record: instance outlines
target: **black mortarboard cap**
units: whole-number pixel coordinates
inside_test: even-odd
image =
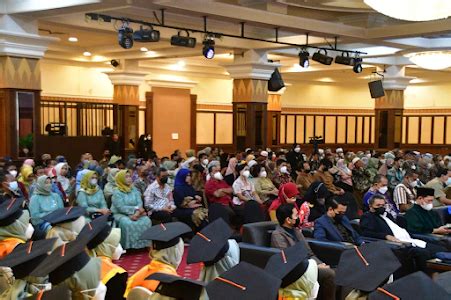
[[[58,209],[47,215],[42,218],[43,220],[48,222],[53,225],[68,222],[73,221],[82,216],[85,214],[86,208],[78,206],[71,206],[64,208]]]
[[[203,262],[207,265],[211,265],[223,258],[228,249],[228,240],[232,234],[232,232],[228,224],[224,220],[220,218],[211,223],[195,235],[190,242],[190,247],[187,259],[187,263],[190,264],[199,262]]]
[[[271,256],[266,265],[265,270],[266,271],[271,274],[282,280],[281,288],[285,287],[289,285],[297,280],[304,274],[308,267],[308,251],[303,243],[298,243],[279,252]]]
[[[108,215],[104,215],[95,219],[91,222],[86,224],[83,228],[79,234],[77,238],[80,239],[86,239],[88,249],[93,249],[103,242],[109,235],[112,229],[108,222]]]
[[[49,281],[54,285],[58,284],[71,276],[76,272],[80,270],[89,262],[90,258],[85,249],[87,241],[79,238],[75,240],[62,245],[54,250],[31,274],[32,276],[39,277],[43,277],[49,274]]]
[[[64,284],[56,286],[53,286],[51,290],[45,291],[40,292],[29,297],[25,298],[25,300],[67,300],[71,299],[71,294],[70,290],[67,285]]]
[[[390,284],[385,285],[373,292],[369,296],[369,300],[392,300],[396,299],[403,300],[409,300],[413,299],[418,300],[427,300],[431,299],[438,300],[447,300],[451,299],[451,294],[448,294],[445,289],[438,285],[423,272],[417,272],[399,279]]]
[[[443,288],[451,295],[451,271],[449,271],[447,272],[441,273],[436,276],[435,278],[435,282],[440,286]]]
[[[148,229],[141,235],[140,239],[145,240],[152,240],[154,250],[159,250],[171,247],[177,244],[179,241],[180,236],[186,233],[191,232],[191,228],[184,223],[180,222],[173,222],[169,223],[163,223],[155,225]]]
[[[56,240],[56,237],[51,239],[46,239],[35,241],[30,241],[26,243],[20,244],[14,248],[14,250],[0,261],[0,266],[9,267],[12,269],[15,278],[21,279],[27,276],[36,269],[41,262],[46,258],[51,251]]]
[[[384,241],[378,241],[376,242],[367,243],[360,247],[356,247],[344,251],[341,256],[339,262],[336,272],[336,284],[342,286],[347,286],[366,292],[370,292],[374,290],[386,281],[390,275],[396,271],[401,265],[399,261],[390,248]]]
[[[165,296],[171,297],[176,299],[185,300],[198,300],[206,283],[203,282],[182,277],[163,273],[155,273],[146,278],[146,280],[155,280],[160,282],[155,291],[155,292]]]
[[[245,262],[240,262],[240,263],[210,282],[206,287],[207,294],[210,300],[226,300],[235,299],[258,300],[272,300],[277,299],[278,291],[282,281],[276,277],[257,267]]]
[[[423,187],[419,187],[416,189],[417,193],[417,197],[421,197],[434,196],[434,190],[433,188]]]
[[[21,198],[13,198],[5,201],[0,204],[0,226],[2,227],[7,226],[11,224],[19,218],[21,217],[22,213],[22,209],[23,199]]]

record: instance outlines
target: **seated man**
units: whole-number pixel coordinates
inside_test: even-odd
[[[378,174],[374,178],[372,187],[364,194],[363,201],[364,211],[368,211],[368,201],[372,196],[377,195],[381,195],[385,198],[386,202],[386,209],[389,214],[394,218],[399,214],[399,210],[395,204],[392,200],[388,191],[388,181],[387,177]]]
[[[396,224],[390,214],[386,213],[385,206],[385,198],[381,195],[375,195],[369,199],[369,211],[362,216],[360,223],[363,235],[368,237],[387,240],[395,242],[400,242],[411,243],[413,246],[401,249],[401,254],[406,260],[414,259],[417,270],[414,271],[426,271],[426,261],[434,257],[437,252],[442,252],[446,251],[446,248],[416,239],[412,239],[410,235],[407,231]]]
[[[345,242],[360,246],[364,241],[352,227],[349,220],[345,215],[347,208],[347,202],[339,202],[332,198],[331,198],[326,201],[326,213],[315,221],[314,232],[314,238],[319,240],[326,241]]]
[[[448,179],[451,175],[451,170],[445,169],[439,169],[437,173],[435,178],[427,182],[425,186],[433,189],[434,191],[434,197],[433,206],[435,207],[447,205],[451,205],[451,199],[448,199],[445,192],[445,189]]]
[[[327,265],[314,255],[311,249],[303,236],[302,231],[298,228],[299,220],[299,215],[297,210],[293,204],[286,204],[282,204],[276,211],[276,216],[279,224],[271,236],[271,247],[281,249],[285,249],[299,242],[303,243],[309,252],[309,257],[314,259],[318,265],[318,281],[320,285],[318,299],[335,299],[335,286],[334,282],[335,278],[335,272]]]
[[[396,205],[400,212],[406,212],[413,205],[415,201],[416,195],[415,187],[417,187],[418,181],[418,174],[413,170],[407,169],[402,182],[396,186],[393,192],[393,199]]]
[[[417,196],[414,206],[406,211],[405,217],[407,224],[407,229],[409,232],[426,234],[429,233],[446,235],[451,233],[451,229],[450,229],[443,225],[438,213],[432,210],[433,206],[434,196],[434,189],[426,187],[417,188]]]
[[[168,183],[169,174],[167,169],[163,168],[159,168],[156,173],[156,180],[151,184],[147,188],[144,194],[144,206],[149,215],[151,219],[160,221],[163,223],[167,223],[172,221],[173,213],[176,207],[173,199],[173,195],[170,187]]]

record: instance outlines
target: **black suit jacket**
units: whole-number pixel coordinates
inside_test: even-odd
[[[365,236],[378,239],[384,239],[385,241],[387,235],[393,235],[393,232],[385,221],[385,220],[375,213],[373,213],[369,212],[364,213],[360,220],[360,227],[362,231],[362,235]],[[389,213],[387,215],[388,218],[395,222]]]

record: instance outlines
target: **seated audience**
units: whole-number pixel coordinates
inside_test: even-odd
[[[297,174],[296,183],[297,186],[300,191],[301,195],[305,194],[307,190],[313,182],[314,181],[310,166],[308,162],[303,162],[298,168],[296,171]]]
[[[115,177],[120,170],[121,169],[115,168],[110,168],[108,172],[106,185],[104,187],[104,191],[103,191],[108,208],[109,207],[111,207],[111,199],[114,192],[114,190],[117,186],[116,184]]]
[[[384,176],[380,175],[376,175],[374,179],[372,187],[365,193],[363,200],[364,206],[364,210],[367,211],[368,209],[368,202],[371,197],[375,195],[380,195],[384,197],[386,201],[386,211],[391,214],[394,219],[399,213],[399,211],[394,203],[391,198],[388,189],[388,179]]]
[[[253,178],[249,179],[254,186],[255,190],[265,207],[269,207],[271,203],[278,195],[278,189],[274,185],[270,179],[268,178],[266,169],[262,165],[257,164],[250,168],[251,174]]]
[[[436,207],[447,205],[451,205],[451,199],[448,199],[446,196],[445,190],[447,182],[449,177],[451,177],[451,170],[440,168],[442,169],[438,170],[435,178],[427,182],[425,186],[434,189],[434,197],[433,206]]]
[[[418,184],[418,180],[417,182],[418,175],[412,170],[407,169],[405,173],[404,177],[401,183],[396,186],[393,192],[393,199],[395,204],[400,212],[406,212],[410,208],[411,208],[415,201],[416,197],[416,193],[415,189]]]
[[[164,168],[159,168],[156,173],[156,180],[151,184],[147,188],[144,195],[144,206],[147,212],[151,219],[163,222],[164,223],[171,222],[173,217],[176,206],[174,202],[172,191],[168,184],[169,172]]]
[[[100,215],[108,215],[111,213],[107,206],[107,204],[105,200],[103,191],[100,188],[98,184],[98,178],[97,174],[93,171],[87,171],[83,176],[81,183],[81,187],[77,195],[76,199],[78,206],[85,207],[86,209],[87,217],[94,218]]]
[[[284,184],[292,181],[290,174],[289,166],[285,159],[281,158],[279,158],[276,162],[276,168],[274,172],[272,177],[272,181],[276,187],[276,188],[280,188],[280,186]]]
[[[400,183],[402,182],[404,175],[404,170],[402,170],[403,159],[400,157],[395,157],[394,162],[392,168],[391,168],[387,171],[388,187],[392,190]]]
[[[325,205],[326,199],[330,197],[331,194],[323,183],[319,181],[316,181],[311,184],[306,193],[304,197],[306,205],[308,208],[309,212],[305,219],[305,222],[309,222],[312,226],[314,221],[322,216],[326,213],[326,209]]]
[[[235,197],[232,200],[235,205],[242,205],[252,200],[257,202],[261,204],[262,202],[255,190],[253,183],[249,179],[250,174],[249,167],[245,164],[237,165],[236,169],[239,174],[239,176],[235,181],[232,186]]]

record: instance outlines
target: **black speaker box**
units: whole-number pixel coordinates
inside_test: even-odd
[[[384,96],[385,95],[384,90],[382,83],[382,80],[375,80],[377,81],[372,81],[368,83],[369,88],[371,96],[371,98],[379,98]]]
[[[269,91],[274,92],[278,91],[285,86],[281,75],[278,69],[276,68],[268,82],[268,89]]]

